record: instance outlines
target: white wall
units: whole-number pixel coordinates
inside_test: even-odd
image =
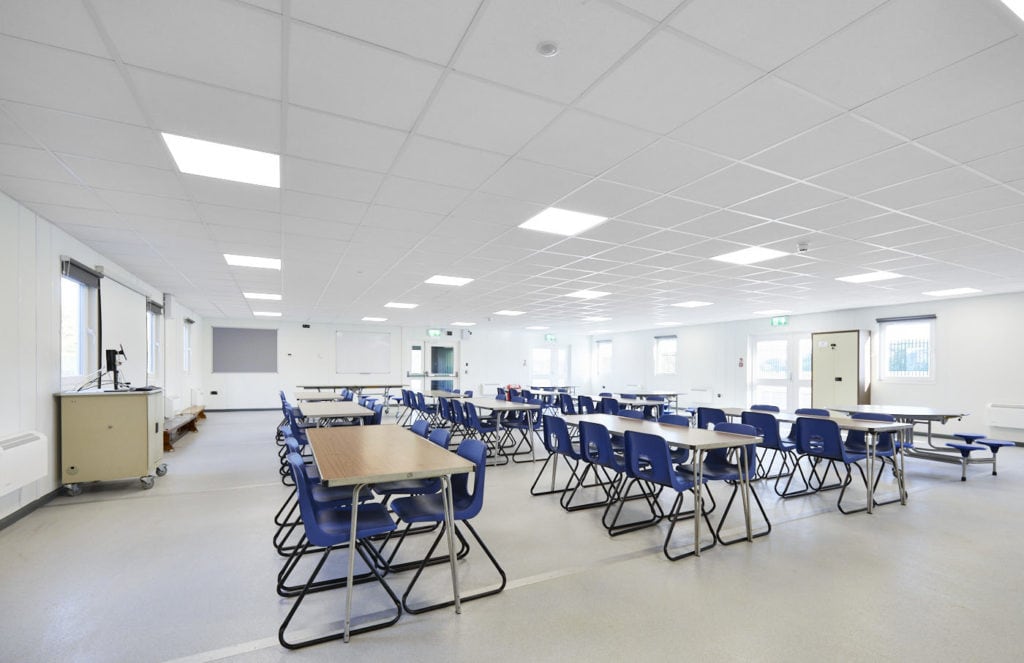
[[[0,518],[7,515],[56,489],[60,485],[57,404],[54,396],[61,388],[59,335],[60,315],[60,256],[67,255],[86,265],[102,265],[106,275],[154,298],[159,298],[159,292],[48,222],[4,195],[0,193],[0,309],[6,312],[4,323],[0,325],[0,364],[3,368],[3,377],[0,381],[0,436],[31,430],[42,432],[49,440],[50,472],[47,477],[0,498]],[[139,359],[145,366],[145,356]]]
[[[593,338],[613,340],[612,373],[603,386],[613,391],[625,389],[626,385],[639,384],[646,389],[671,389],[685,394],[696,388],[711,388],[715,403],[726,407],[749,404],[749,341],[752,336],[787,333],[866,329],[872,331],[871,402],[878,404],[913,405],[960,410],[970,415],[936,428],[936,432],[978,432],[1005,439],[1024,441],[1024,430],[989,429],[986,418],[986,405],[993,402],[1024,404],[1024,356],[1016,346],[1024,321],[1024,293],[944,300],[895,306],[859,309],[791,317],[787,328],[774,328],[764,319],[599,336]],[[936,379],[929,383],[902,384],[877,380],[877,318],[924,314],[936,314]],[[653,336],[676,332],[679,338],[678,374],[674,376],[653,376]],[[744,367],[738,365],[742,356]]]
[[[165,307],[163,315],[163,325],[159,364],[162,379],[157,383],[163,385],[165,400],[165,416],[169,417],[193,405],[206,405],[203,383],[203,360],[202,327],[201,318],[189,309],[180,305],[174,297],[168,297],[169,306]],[[184,349],[183,338],[186,317],[195,321],[191,326],[191,370],[186,372],[184,368]]]

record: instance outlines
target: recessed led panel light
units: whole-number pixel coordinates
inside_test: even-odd
[[[676,307],[689,308],[695,308],[712,305],[714,303],[709,302],[694,300],[685,301],[670,305]]]
[[[754,316],[768,316],[785,315],[791,313],[791,310],[779,309],[768,309],[764,310],[752,312]]]
[[[387,321],[387,318],[378,317],[374,317],[366,316],[368,317],[364,317],[360,320],[364,321],[375,322],[382,322]]]
[[[713,260],[735,264],[744,265],[752,264],[769,260],[789,255],[785,252],[763,247],[750,247],[745,249],[740,250],[717,256],[710,258]]]
[[[410,303],[392,302],[387,302],[384,306],[388,308],[408,309],[412,309],[417,307],[419,305]]]
[[[1018,16],[1022,19],[1024,19],[1024,0],[1002,0],[1003,4],[1006,6]]]
[[[248,299],[255,300],[260,300],[279,301],[283,298],[280,294],[262,293],[244,292],[243,296]]]
[[[254,311],[253,314],[254,316],[269,317],[281,317],[283,313],[279,312]]]
[[[613,318],[608,317],[596,316],[590,316],[582,318],[585,322],[596,322],[609,321]]]
[[[184,173],[276,188],[280,188],[280,155],[165,133],[161,134],[180,171]]]
[[[902,278],[902,275],[890,272],[882,271],[877,271],[843,277],[837,277],[836,280],[845,282],[858,284],[862,283],[866,283]]]
[[[501,310],[494,312],[495,315],[510,316],[519,316],[525,314],[525,311],[509,310]]]
[[[982,290],[968,287],[958,288],[925,292],[922,294],[929,296],[938,297],[955,296],[979,293]]]
[[[453,322],[449,324],[453,326],[466,327],[473,326],[477,323],[473,322]]]
[[[281,260],[276,258],[268,258],[227,254],[223,254],[227,264],[232,266],[249,267],[281,270]]]
[[[528,326],[524,329],[531,330],[546,330],[550,328],[547,326]]]
[[[462,286],[474,280],[475,279],[469,278],[439,275],[434,275],[425,281],[425,283],[430,284],[458,286]]]
[[[606,296],[612,293],[609,292],[586,290],[580,290],[566,295],[565,296],[582,299],[594,299]]]
[[[594,215],[551,207],[539,213],[519,226],[521,228],[567,236],[572,236],[585,231],[607,220],[608,217]]]

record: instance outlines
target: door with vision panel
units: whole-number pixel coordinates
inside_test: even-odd
[[[868,356],[869,348],[869,332],[860,330],[812,333],[812,407],[827,408],[870,403],[868,372],[870,365]]]

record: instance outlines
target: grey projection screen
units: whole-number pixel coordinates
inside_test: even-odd
[[[277,373],[277,329],[267,329],[212,327],[212,373]]]

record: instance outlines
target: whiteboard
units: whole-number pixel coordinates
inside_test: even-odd
[[[336,331],[336,374],[391,374],[391,332],[374,332]]]
[[[130,383],[134,387],[147,385],[147,360],[148,346],[146,297],[118,283],[110,278],[103,278],[100,285],[101,339],[101,350],[124,348],[125,357],[120,357],[119,380]]]

